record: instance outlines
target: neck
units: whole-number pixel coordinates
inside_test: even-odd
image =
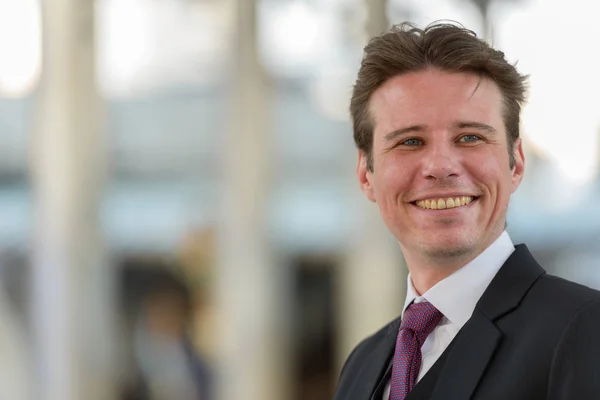
[[[448,254],[436,256],[419,251],[412,251],[401,246],[411,277],[411,280],[418,295],[422,295],[438,283],[466,265],[482,253],[486,249],[500,236],[502,232],[489,243],[483,247],[467,252],[450,256]]]

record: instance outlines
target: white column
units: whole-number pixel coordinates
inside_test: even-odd
[[[15,314],[10,300],[4,291],[4,287],[0,286],[0,395],[0,399],[25,400],[33,400],[31,386],[31,376],[32,370],[30,360],[27,358],[30,351],[21,318],[17,318]]]
[[[43,68],[31,141],[30,155],[33,191],[34,235],[32,239],[32,305],[35,376],[30,380],[36,391],[35,399],[52,400],[115,399],[112,359],[114,340],[112,320],[114,294],[111,289],[111,276],[107,267],[99,220],[99,203],[102,192],[105,155],[100,123],[101,103],[95,85],[94,0],[43,0],[42,4],[43,38]]]
[[[341,312],[340,336],[338,351],[338,365],[340,369],[350,352],[360,341],[384,326],[388,322],[398,316],[401,311],[406,291],[406,267],[398,243],[383,223],[376,205],[368,203],[364,198],[364,207],[358,207],[361,222],[356,228],[356,233],[346,255],[346,261],[341,269],[340,278],[341,296],[340,300]]]
[[[338,350],[338,364],[340,368],[352,349],[363,339],[374,332],[400,314],[406,291],[406,268],[399,245],[382,220],[376,204],[371,203],[364,197],[357,200],[358,225],[346,256],[346,263],[341,267],[340,280],[340,334]],[[386,13],[387,0],[365,0],[369,17],[366,24],[366,32],[368,37],[381,34],[390,28]],[[359,191],[356,179],[353,183]]]
[[[266,224],[270,177],[268,173],[271,146],[269,114],[270,103],[269,88],[265,72],[258,61],[257,44],[256,0],[235,0],[233,76],[231,81],[229,126],[222,147],[222,180],[223,186],[218,238],[218,304],[220,319],[219,399],[278,400],[285,398],[286,364],[282,350],[283,336],[276,331],[281,328],[279,319],[280,307],[276,293],[278,282],[278,272],[273,263],[266,232]]]
[[[391,27],[387,14],[388,0],[364,0],[366,5],[367,14],[366,27],[365,32],[369,38],[381,34]]]

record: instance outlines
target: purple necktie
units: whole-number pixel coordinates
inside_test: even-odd
[[[397,338],[393,362],[391,383],[389,400],[404,400],[415,384],[420,371],[422,359],[421,348],[427,337],[434,329],[438,324],[444,315],[439,311],[429,302],[422,302],[420,303],[413,303],[406,309]]]

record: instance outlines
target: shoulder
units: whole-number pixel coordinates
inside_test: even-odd
[[[598,336],[600,329],[600,296],[589,288],[567,285],[573,289],[571,295],[576,298],[580,306],[573,312],[561,333],[560,338],[554,350],[551,366],[549,382],[549,392],[556,396],[551,399],[576,398],[595,398],[600,392],[600,368],[598,362],[600,358],[600,343]],[[569,396],[559,397],[559,392]]]
[[[522,316],[524,312],[528,317],[528,327],[532,329],[541,328],[550,336],[559,341],[569,337],[569,333],[577,335],[584,334],[596,337],[600,328],[600,291],[550,274],[542,274],[537,280],[523,299],[519,309]]]
[[[528,305],[538,308],[551,309],[555,315],[567,316],[572,314],[585,304],[596,299],[600,299],[600,291],[591,288],[568,280],[548,273],[537,261],[525,245],[517,245],[515,251],[507,261],[498,275],[502,274],[501,289],[495,293],[495,298],[508,290],[514,292],[513,297],[520,300],[521,305]]]
[[[600,291],[591,288],[550,274],[546,274],[541,277],[538,285],[541,292],[547,292],[551,299],[547,304],[558,311],[564,310],[566,307],[570,312],[569,326],[579,323],[585,323],[589,317],[593,317],[593,321],[596,326],[600,328]]]
[[[552,305],[559,310],[565,306],[574,311],[578,310],[582,307],[589,306],[600,301],[600,291],[591,288],[550,274],[544,274],[539,277],[536,283],[531,289],[532,295],[543,298],[547,301],[548,305]]]

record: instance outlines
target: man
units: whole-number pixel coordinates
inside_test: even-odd
[[[354,136],[359,151],[357,173],[360,185],[367,198],[378,205],[382,218],[400,244],[409,270],[407,295],[402,316],[360,343],[346,360],[334,400],[413,400],[422,399],[445,400],[490,399],[515,400],[567,400],[600,399],[600,292],[546,274],[524,245],[514,246],[505,229],[509,199],[522,181],[525,161],[519,131],[520,110],[525,98],[526,81],[498,50],[494,50],[469,30],[450,24],[434,24],[422,30],[405,23],[372,40],[367,45],[351,101]]]

